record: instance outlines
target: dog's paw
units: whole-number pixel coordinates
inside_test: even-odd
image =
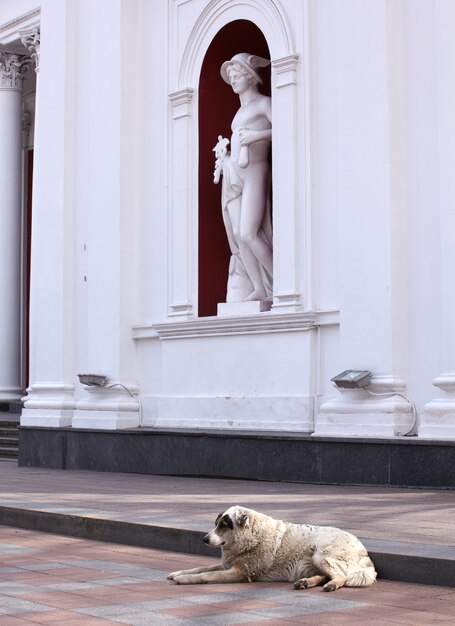
[[[172,578],[174,583],[179,585],[184,584],[189,584],[188,576],[182,575],[177,575]]]
[[[174,580],[176,576],[178,576],[182,574],[182,572],[180,571],[177,571],[170,573],[167,577],[168,580]]]
[[[305,578],[301,578],[303,579],[300,579],[294,583],[294,589],[297,590],[305,589],[309,588],[309,584],[307,579]]]
[[[324,585],[323,588],[324,591],[329,592],[335,591],[337,588],[337,584],[332,581],[330,581]]]

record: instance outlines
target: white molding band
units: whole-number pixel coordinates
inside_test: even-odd
[[[137,325],[133,327],[133,338],[137,340],[146,339],[174,339],[213,336],[286,332],[302,332],[310,330],[318,326],[339,325],[339,311],[321,311],[319,312],[283,313],[264,313],[253,316],[239,316],[226,318],[212,317],[183,321],[168,322]]]

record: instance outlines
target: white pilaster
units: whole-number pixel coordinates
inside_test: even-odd
[[[135,380],[135,355],[131,329],[138,289],[136,255],[138,235],[136,228],[138,176],[142,166],[137,148],[141,131],[140,124],[138,86],[141,82],[135,37],[137,27],[134,1],[102,0],[103,11],[94,12],[92,0],[81,0],[76,3],[77,18],[80,25],[77,34],[79,46],[75,82],[82,87],[77,91],[77,114],[74,152],[78,181],[74,188],[75,213],[73,234],[77,258],[75,268],[75,333],[78,338],[75,356],[76,373],[105,375],[109,381],[105,387],[77,387],[78,399],[72,422],[73,428],[93,428],[111,430],[138,427],[140,422],[139,402],[130,394],[136,394],[138,390]],[[99,65],[92,60],[99,58],[99,40],[103,41],[103,57],[109,60],[109,70],[103,74],[103,98],[92,97],[99,89],[100,80]]]
[[[70,228],[72,216],[72,186],[70,158],[72,147],[69,119],[72,108],[72,99],[68,93],[67,74],[72,42],[71,31],[75,23],[70,13],[72,2],[65,0],[44,0],[41,4],[41,23],[49,34],[40,49],[40,71],[37,78],[34,154],[32,244],[30,298],[30,383],[21,418],[21,424],[32,426],[70,426],[75,403],[71,368],[73,355],[72,334],[72,275]]]
[[[273,271],[273,302],[272,311],[280,313],[301,310],[302,306],[299,290],[297,247],[297,234],[298,230],[297,215],[305,215],[305,207],[299,204],[298,190],[301,186],[298,181],[304,170],[302,163],[298,163],[299,146],[306,140],[296,141],[297,121],[301,113],[298,106],[297,95],[297,77],[298,55],[292,55],[272,61],[272,81],[273,97],[272,101],[273,163],[273,245],[274,256]]]
[[[441,295],[440,304],[441,313],[440,326],[440,350],[441,372],[432,383],[444,393],[425,405],[419,429],[419,437],[455,439],[455,335],[454,330],[455,308],[455,248],[454,244],[455,232],[455,214],[454,209],[455,187],[455,119],[453,113],[455,105],[455,88],[453,77],[455,70],[455,41],[453,37],[453,30],[455,26],[455,5],[449,0],[439,0],[435,5],[436,29],[435,38],[437,42],[438,111],[439,133],[438,139],[439,151],[439,179],[441,267],[440,291]]]
[[[405,357],[405,318],[397,313],[405,308],[407,293],[406,237],[407,209],[402,187],[405,177],[403,172],[402,135],[406,126],[403,112],[400,43],[400,3],[377,0],[373,3],[351,2],[337,3],[338,141],[339,193],[340,265],[334,268],[340,275],[340,369],[371,370],[374,382],[380,381],[380,396],[370,396],[363,390],[346,391],[322,405],[316,422],[315,435],[357,436],[393,436],[408,433],[414,424],[413,405],[397,394],[405,392],[406,386],[403,376]]]
[[[0,316],[0,401],[18,400],[22,396],[20,353],[20,325],[21,287],[20,283],[21,269],[21,215],[22,181],[22,110],[22,84],[27,62],[26,58],[0,50],[0,229],[0,295],[1,299]]]
[[[193,115],[193,90],[188,88],[170,94],[169,99],[171,107],[171,137],[173,158],[170,167],[171,192],[168,229],[169,245],[169,306],[168,313],[169,317],[191,318],[194,313],[192,298],[192,283],[193,261],[192,240],[193,224],[192,215],[193,179],[192,156],[193,152],[192,141],[194,120]]]

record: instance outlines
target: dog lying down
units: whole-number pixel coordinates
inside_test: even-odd
[[[302,589],[323,585],[324,591],[334,591],[342,586],[355,587],[365,587],[374,583],[377,575],[366,549],[355,536],[338,528],[288,523],[240,506],[233,506],[218,516],[215,528],[202,539],[211,547],[222,547],[222,564],[173,572],[167,578],[178,584],[257,582],[294,582],[294,589]]]

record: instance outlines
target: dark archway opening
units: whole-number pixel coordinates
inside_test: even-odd
[[[264,36],[255,24],[246,20],[237,20],[228,24],[219,31],[210,45],[205,56],[201,71],[199,86],[199,201],[198,262],[198,317],[217,315],[217,302],[225,302],[230,253],[221,211],[221,182],[217,185],[213,184],[214,156],[212,150],[216,143],[218,135],[229,138],[231,134],[230,124],[239,106],[239,98],[223,80],[220,75],[220,68],[223,62],[242,52],[246,52],[270,59],[270,52]],[[264,81],[260,92],[270,96],[270,67],[260,72]]]

